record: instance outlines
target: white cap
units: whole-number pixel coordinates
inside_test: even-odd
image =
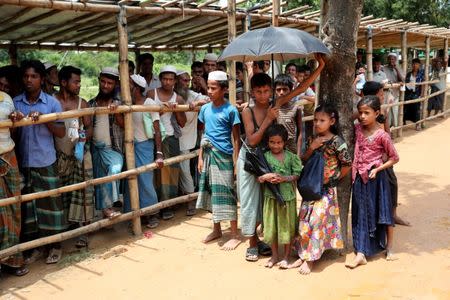
[[[398,55],[394,52],[392,52],[388,54],[388,58],[390,56],[395,56],[393,57],[398,58]]]
[[[167,65],[163,67],[162,67],[159,74],[166,73],[174,73],[176,76],[177,72],[177,71],[175,67],[171,65]]]
[[[218,60],[218,56],[216,54],[212,53],[207,53],[204,58],[204,60],[212,61],[216,61]]]
[[[226,81],[228,80],[227,73],[226,73],[222,71],[213,71],[208,74],[208,80],[221,81]]]
[[[119,73],[117,69],[118,68],[110,67],[105,67],[101,70],[100,75],[104,74],[105,75],[109,75],[119,78]]]
[[[147,86],[147,84],[145,78],[143,76],[136,74],[134,74],[130,76],[134,83],[142,88],[146,88]]]
[[[53,67],[56,67],[56,64],[49,62],[45,62],[44,65],[46,71]]]
[[[176,74],[178,76],[182,75],[183,74],[189,74],[188,71],[180,70],[178,70]]]

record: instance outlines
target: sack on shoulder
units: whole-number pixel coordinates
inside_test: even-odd
[[[301,173],[300,179],[298,180],[297,185],[299,192],[302,197],[303,201],[317,201],[322,198],[323,188],[323,184],[324,170],[325,160],[322,151],[315,151],[308,160],[305,165]]]

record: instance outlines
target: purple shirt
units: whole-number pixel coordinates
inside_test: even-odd
[[[382,129],[379,129],[369,137],[365,137],[362,131],[361,124],[355,125],[355,136],[356,140],[354,154],[354,158],[352,170],[352,180],[354,181],[358,172],[365,184],[369,181],[369,171],[374,167],[380,167],[383,163],[383,154],[386,154],[389,159],[398,160],[399,157],[389,134]]]
[[[56,160],[56,154],[53,134],[50,132],[45,124],[38,124],[34,125],[24,126],[18,128],[18,142],[16,146],[18,149],[20,167],[29,167],[36,168],[47,167],[53,164]],[[17,96],[13,99],[14,104],[16,109],[26,115],[33,111],[36,111],[45,114],[53,113],[62,111],[61,103],[53,97],[41,91],[39,98],[35,103],[31,104],[27,99],[25,93]]]

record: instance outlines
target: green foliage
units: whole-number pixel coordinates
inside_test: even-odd
[[[408,21],[439,26],[447,27],[450,22],[450,2],[446,0],[370,0],[364,0],[363,15],[373,15],[376,17],[384,17],[392,19],[402,19]]]

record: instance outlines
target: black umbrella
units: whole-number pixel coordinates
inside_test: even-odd
[[[249,31],[241,35],[231,42],[223,51],[218,60],[254,61],[261,60],[270,60],[285,61],[307,56],[314,53],[330,54],[329,49],[325,46],[321,40],[306,32],[297,29],[282,27],[271,27],[259,29]]]
[[[243,147],[245,147],[247,151],[246,155],[246,159],[244,167],[245,171],[255,175],[258,177],[268,173],[273,173],[271,168],[264,156],[264,154],[260,147],[255,148],[251,149],[247,146],[245,142],[243,142]],[[268,182],[264,182],[268,188],[272,193],[280,205],[284,206],[285,204],[284,198],[282,197],[279,186],[278,184],[273,184]]]

